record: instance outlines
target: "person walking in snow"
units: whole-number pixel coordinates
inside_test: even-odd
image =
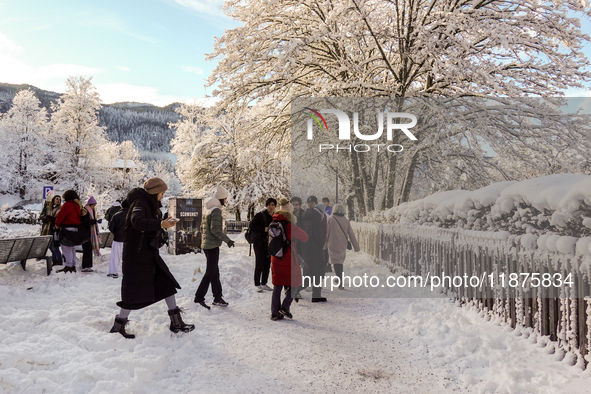
[[[93,272],[93,253],[97,256],[101,256],[100,251],[100,247],[101,237],[99,228],[97,223],[101,222],[96,217],[96,209],[97,201],[92,195],[84,207],[88,216],[83,215],[81,225],[85,233],[89,234],[89,240],[82,244],[83,254],[81,272]]]
[[[272,218],[278,201],[273,198],[268,198],[265,204],[266,209],[256,214],[253,219],[249,224],[249,228],[252,233],[256,235],[256,239],[254,243],[255,261],[254,282],[256,291],[261,292],[265,290],[273,291],[267,284],[271,263],[271,259],[268,250],[268,237],[267,237],[269,225],[273,219]]]
[[[326,213],[326,206],[324,202],[323,203],[317,204],[315,208],[323,214],[322,223],[323,233],[326,240],[327,236],[327,230],[328,216]],[[332,272],[332,268],[329,262],[329,256],[326,244],[326,242],[323,248],[323,253],[325,272]]]
[[[302,207],[302,201],[300,197],[295,196],[291,198],[290,202],[292,206],[292,216],[296,216],[296,221],[293,221],[301,224],[303,221],[303,216],[304,210]],[[297,247],[297,250],[301,251],[302,249],[302,244],[300,241],[296,240],[295,242]]]
[[[344,289],[343,276],[343,266],[346,256],[347,250],[350,244],[356,253],[360,251],[358,242],[349,221],[345,216],[345,207],[340,204],[335,204],[332,216],[328,218],[327,233],[327,245],[330,258],[330,263],[334,268],[334,272],[340,279],[339,289]]]
[[[199,285],[195,295],[194,302],[209,310],[210,308],[205,302],[205,297],[211,284],[214,300],[212,305],[225,307],[229,304],[223,299],[222,288],[219,272],[219,256],[221,243],[225,241],[230,248],[234,246],[234,242],[227,235],[222,232],[223,228],[221,207],[225,204],[228,194],[227,190],[222,186],[218,186],[214,192],[213,196],[209,198],[205,201],[205,206],[208,213],[202,218],[201,231],[202,237],[201,246],[206,258],[206,271]]]
[[[82,216],[87,215],[86,209],[83,208],[78,195],[75,190],[66,190],[62,196],[65,202],[58,212],[55,219],[56,230],[60,234],[59,238],[64,259],[65,267],[57,272],[62,272],[66,273],[71,272],[76,273],[76,246],[81,245],[89,239],[88,235],[83,230],[81,227]]]
[[[55,226],[56,217],[61,207],[61,196],[50,194],[47,198],[39,217],[43,223],[41,235],[51,235],[52,239],[49,248],[52,254],[52,259],[53,265],[63,265],[63,257],[60,248],[59,240],[57,240]]]
[[[281,223],[286,235],[287,240],[289,244],[282,257],[271,256],[272,282],[274,286],[272,295],[271,310],[271,320],[280,320],[286,317],[290,319],[293,317],[290,311],[290,307],[296,290],[302,283],[301,269],[299,262],[296,241],[305,242],[308,240],[308,235],[300,228],[296,225],[297,219],[292,213],[292,206],[287,198],[281,198],[279,202],[279,210],[274,213],[273,217],[273,221]],[[281,303],[281,294],[284,287],[286,296]]]
[[[172,219],[162,220],[161,205],[160,201],[167,189],[167,185],[162,179],[155,177],[149,179],[143,184],[143,188],[135,188],[129,192],[126,198],[130,207],[125,222],[122,261],[122,270],[123,276],[121,288],[121,300],[117,304],[121,309],[119,314],[115,318],[111,333],[119,333],[126,338],[135,338],[135,335],[127,333],[125,329],[131,311],[141,309],[162,300],[166,302],[171,322],[169,328],[173,333],[194,331],[195,325],[184,323],[181,317],[181,310],[176,304],[175,295],[180,286],[159,254],[159,249],[162,245],[162,232],[175,226],[176,222]]]
[[[323,279],[325,271],[323,248],[326,240],[325,233],[325,228],[323,224],[324,215],[316,207],[318,199],[313,195],[307,198],[308,207],[303,216],[302,228],[308,235],[309,239],[303,246],[303,257],[307,267],[307,272],[303,273],[310,278],[312,283],[308,283],[304,282],[304,285],[311,285],[313,289],[312,292],[312,302],[327,302],[326,298],[321,296],[322,287],[320,285]],[[299,297],[299,290],[296,296]]]
[[[108,277],[116,279],[119,275],[119,269],[122,256],[124,239],[124,233],[126,218],[129,211],[129,203],[125,198],[121,203],[121,209],[112,216],[108,225],[109,231],[114,235],[111,249],[111,253],[109,263]]]

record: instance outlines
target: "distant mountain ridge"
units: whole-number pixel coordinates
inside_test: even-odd
[[[120,142],[128,140],[132,141],[140,151],[161,152],[170,152],[170,142],[174,137],[176,129],[169,127],[169,123],[177,122],[180,116],[174,111],[182,104],[173,103],[164,107],[159,107],[151,104],[131,102],[121,102],[112,104],[104,104],[99,113],[99,125],[105,127],[108,138],[112,141]],[[50,114],[51,112],[51,104],[57,102],[62,94],[44,90],[28,84],[17,85],[4,83],[0,83],[0,113],[5,113],[12,107],[12,100],[18,91],[25,89],[31,89]]]

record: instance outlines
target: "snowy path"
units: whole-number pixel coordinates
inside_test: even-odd
[[[536,338],[526,330],[513,330],[495,321],[488,321],[469,308],[461,308],[447,299],[383,298],[330,298],[327,304],[313,304],[306,300],[292,306],[294,321],[270,322],[270,293],[252,293],[252,258],[247,256],[248,247],[238,244],[237,248],[228,250],[224,245],[220,266],[225,297],[231,307],[208,311],[192,303],[192,296],[202,274],[195,275],[196,283],[191,280],[196,267],[206,268],[203,255],[164,256],[183,288],[177,296],[179,305],[188,309],[183,319],[198,326],[194,332],[181,335],[170,334],[164,302],[133,313],[129,330],[139,336],[134,340],[126,340],[118,335],[108,333],[115,311],[114,303],[119,299],[120,281],[106,278],[107,262],[95,263],[96,273],[43,276],[43,263],[31,263],[29,272],[23,272],[18,266],[0,268],[0,393],[70,392],[75,393],[157,392],[246,393],[306,392],[311,393],[370,393],[374,392],[413,393],[481,392],[486,393],[582,393],[591,391],[591,375],[551,352],[555,348],[543,338]],[[346,271],[370,264],[365,254],[349,254]],[[383,267],[375,267],[376,272],[388,274]],[[421,296],[407,291],[406,296]]]

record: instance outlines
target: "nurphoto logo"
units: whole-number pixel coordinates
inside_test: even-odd
[[[348,115],[342,111],[334,109],[323,109],[319,111],[306,107],[304,109],[308,110],[314,114],[305,113],[311,117],[308,121],[307,136],[308,140],[312,140],[313,136],[313,118],[321,128],[323,123],[328,132],[328,126],[324,118],[320,113],[328,114],[332,114],[336,115],[339,123],[339,140],[351,139],[350,126],[350,120]],[[393,131],[398,129],[404,132],[410,140],[418,140],[409,130],[417,124],[417,119],[415,115],[407,113],[392,113],[388,112],[386,117],[387,119],[387,139],[392,140]],[[353,113],[354,124],[353,122],[355,136],[362,140],[375,140],[381,137],[383,133],[384,117],[384,112],[378,112],[378,131],[372,135],[364,135],[360,133],[358,123],[358,112]],[[411,119],[411,123],[394,123],[395,118],[404,118]],[[320,122],[322,119],[322,125]]]
[[[386,137],[388,141],[393,141],[393,134],[395,130],[400,130],[411,140],[415,141],[418,139],[408,130],[417,124],[417,119],[415,115],[408,113],[381,112],[377,111],[378,125],[376,133],[369,135],[362,134],[359,129],[359,119],[357,111],[353,113],[353,130],[356,137],[361,140],[368,141],[378,140],[382,136],[384,128],[384,114],[386,117]],[[329,132],[328,124],[322,114],[332,114],[336,116],[339,124],[338,137],[341,140],[351,140],[351,124],[349,116],[343,111],[332,109],[322,109],[318,111],[308,107],[303,108],[308,111],[303,113],[311,117],[307,122],[307,140],[313,140],[313,125],[315,120],[321,130],[323,127]],[[371,150],[371,146],[367,144],[360,144],[353,146],[349,145],[345,147],[336,146],[332,144],[320,144],[319,148],[320,152],[331,149],[352,151],[352,149],[358,152],[367,152]],[[403,146],[399,144],[371,144],[377,146],[378,152],[381,146],[386,146],[386,150],[394,153],[403,151]],[[399,121],[403,119],[410,119],[411,123],[395,123],[395,119]]]

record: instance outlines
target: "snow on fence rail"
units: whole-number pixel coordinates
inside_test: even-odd
[[[487,286],[481,289],[448,286],[445,282],[440,290],[455,298],[473,301],[483,309],[500,317],[513,326],[530,327],[536,332],[558,342],[561,348],[577,357],[576,361],[586,365],[591,359],[590,349],[591,339],[591,305],[589,276],[591,264],[591,237],[577,238],[566,236],[543,236],[543,242],[535,241],[530,234],[512,235],[504,231],[492,232],[442,228],[413,224],[352,223],[361,248],[380,262],[387,265],[393,272],[402,270],[404,274],[426,276],[428,272],[432,275],[460,276],[489,274],[514,273],[560,274],[564,278],[571,274],[572,287],[564,287],[553,293],[547,288],[529,286],[512,288],[508,286]]]

